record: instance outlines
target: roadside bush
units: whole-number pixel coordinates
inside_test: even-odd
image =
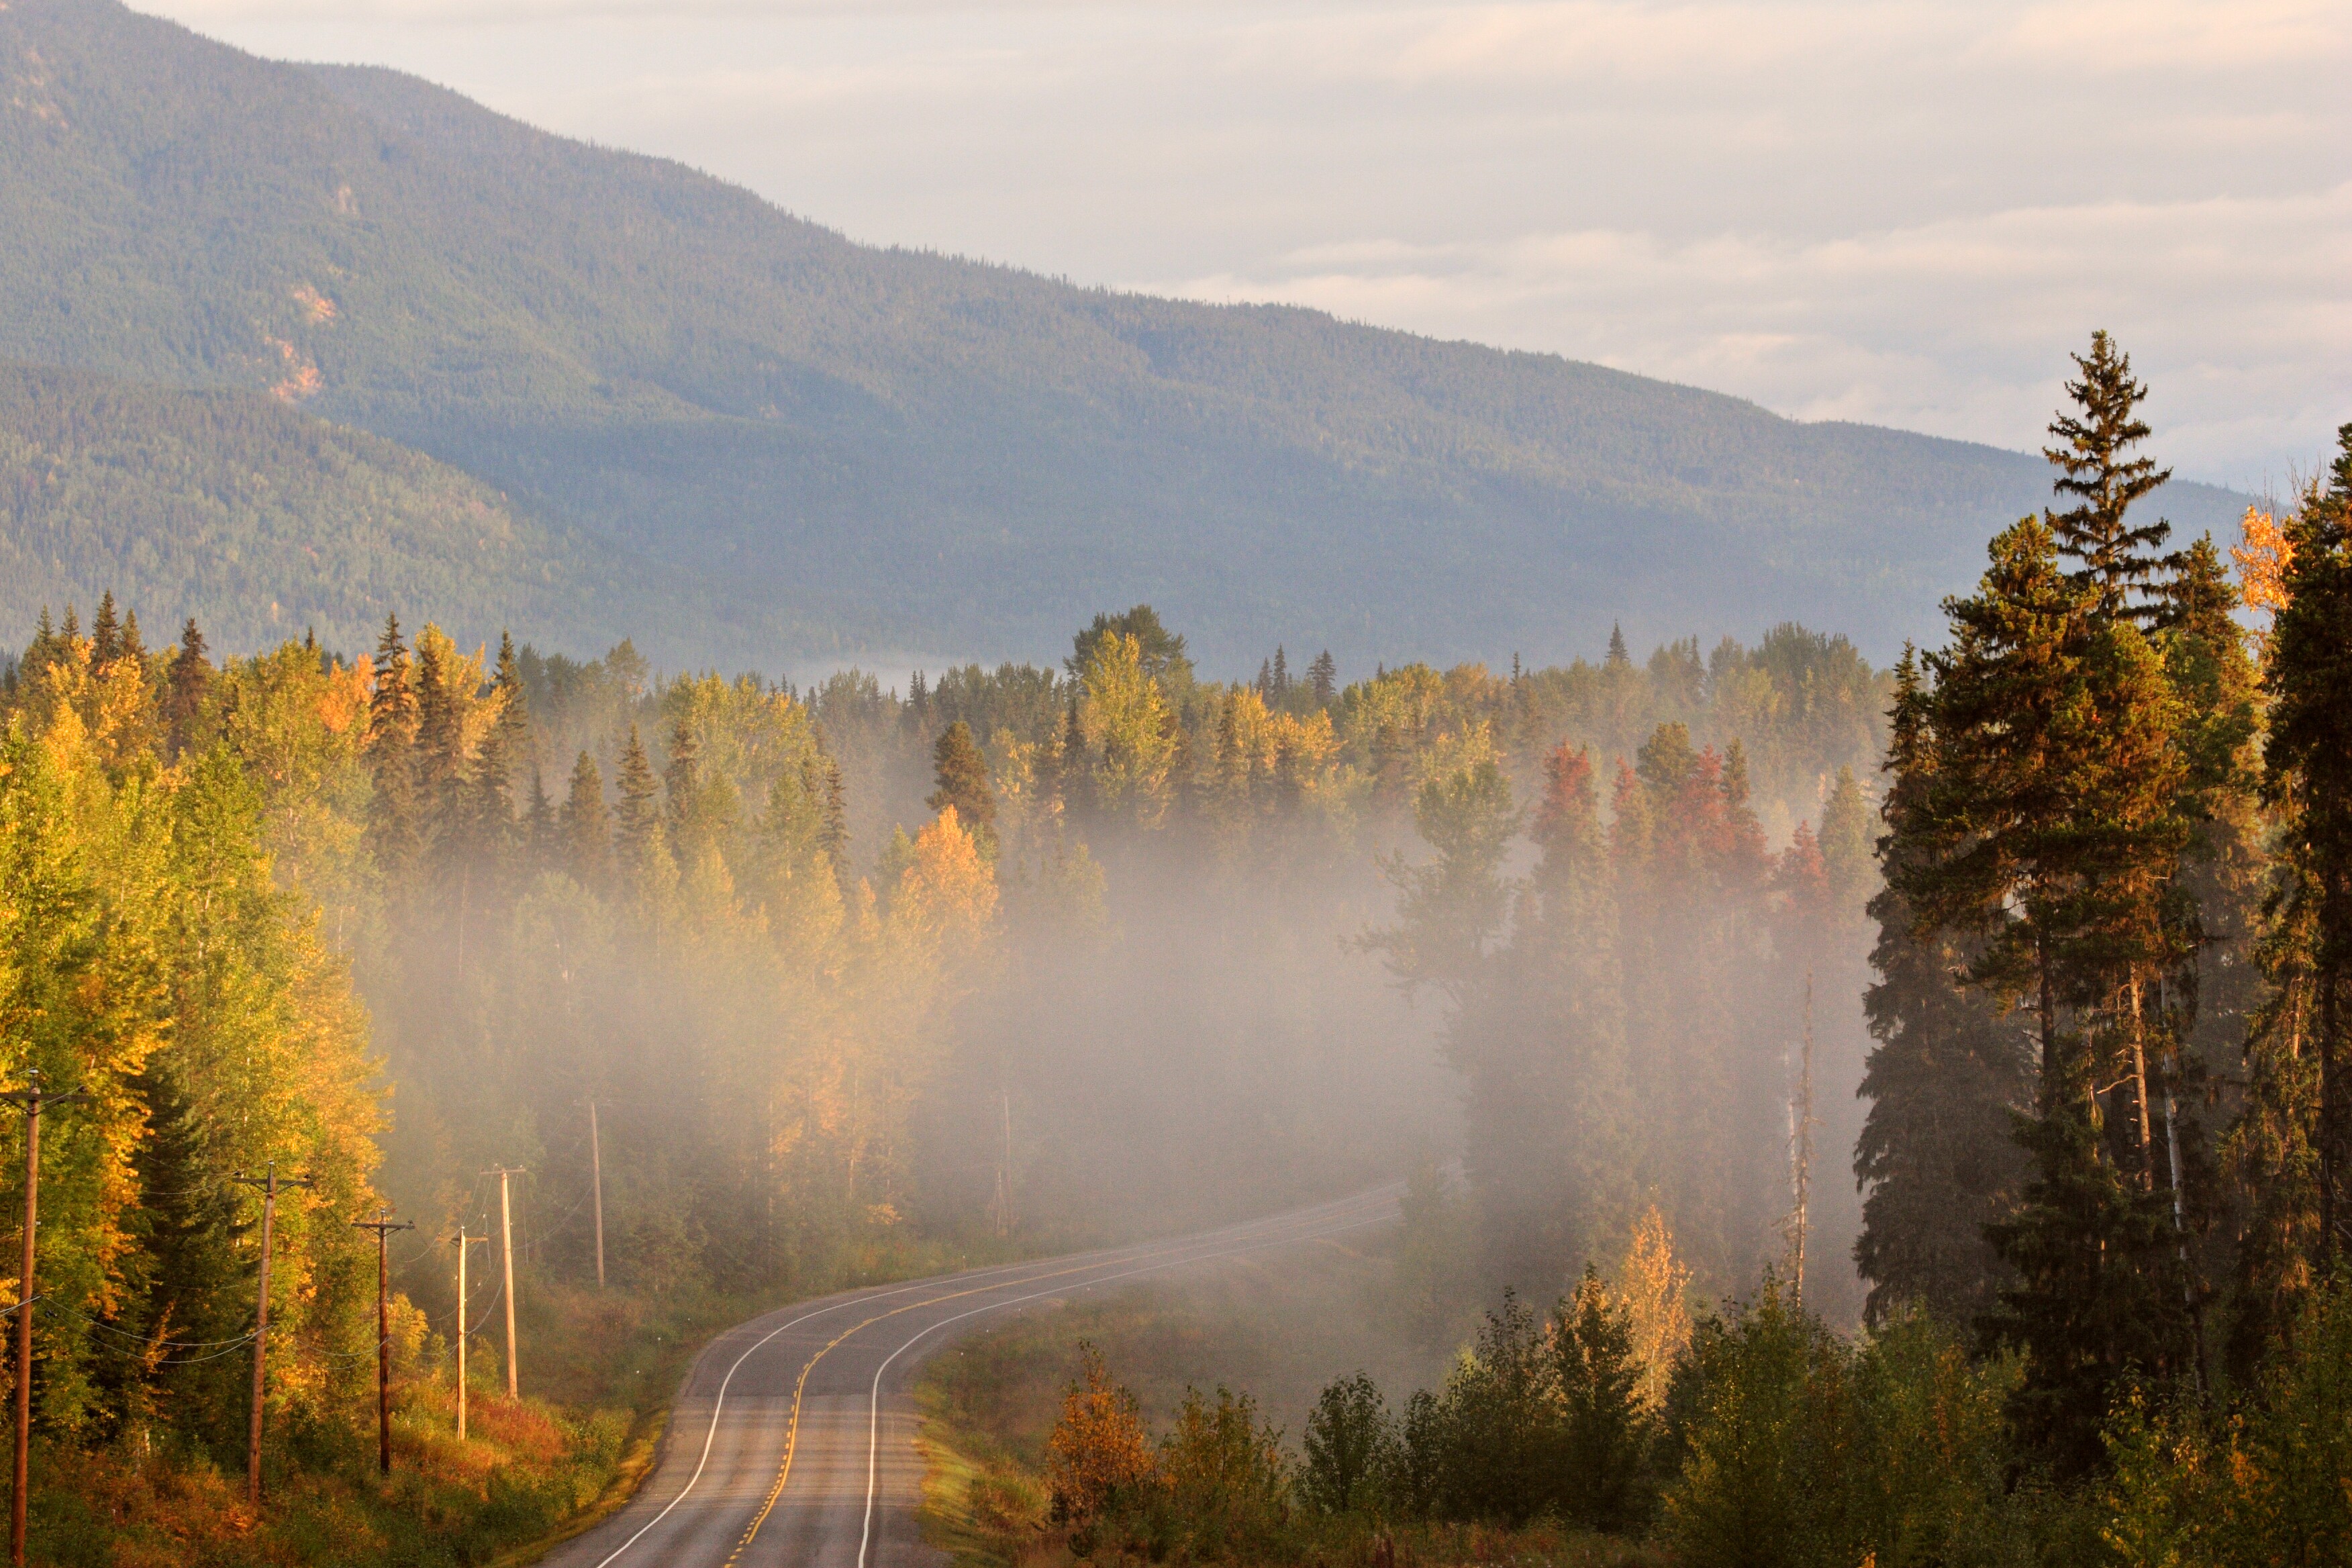
[[[1860,1558],[1846,1515],[1844,1480],[1854,1426],[1846,1350],[1768,1276],[1759,1297],[1696,1325],[1674,1400],[1684,1421],[1681,1474],[1665,1498],[1665,1531],[1682,1560],[1695,1568],[1802,1568],[1817,1563],[1848,1568]]]
[[[1290,1479],[1278,1432],[1259,1420],[1255,1400],[1220,1386],[1213,1404],[1196,1389],[1189,1389],[1172,1428],[1160,1447],[1160,1472],[1164,1488],[1161,1497],[1171,1528],[1156,1532],[1196,1559],[1208,1560],[1267,1552],[1278,1547],[1289,1518]]]
[[[1091,1548],[1081,1544],[1097,1521],[1155,1500],[1164,1485],[1136,1394],[1110,1379],[1098,1348],[1081,1341],[1082,1371],[1066,1391],[1061,1415],[1046,1444],[1051,1520],[1071,1529],[1074,1547],[1083,1556]]]
[[[1394,1475],[1402,1457],[1399,1430],[1378,1388],[1361,1371],[1327,1385],[1307,1418],[1302,1442],[1303,1458],[1297,1488],[1306,1505],[1324,1514],[1380,1513],[1393,1506]]]
[[[1550,1335],[1553,1381],[1560,1411],[1554,1505],[1562,1521],[1595,1530],[1622,1533],[1640,1524],[1650,1513],[1649,1466],[1654,1428],[1640,1397],[1645,1370],[1634,1353],[1632,1314],[1603,1288],[1596,1271],[1589,1265],[1573,1295],[1556,1310]]]
[[[2274,1352],[2247,1407],[2231,1416],[2208,1416],[2192,1402],[2139,1389],[2122,1400],[2105,1436],[2111,1469],[2101,1532],[2105,1544],[2125,1563],[2210,1564],[2219,1568],[2352,1563],[2352,1281],[2340,1274],[2306,1300],[2285,1346]]]

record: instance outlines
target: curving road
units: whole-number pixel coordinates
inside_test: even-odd
[[[1189,1269],[1344,1233],[1396,1217],[1401,1186],[1391,1187],[1199,1235],[856,1291],[793,1305],[727,1331],[700,1353],[675,1404],[661,1460],[624,1510],[543,1559],[550,1568],[909,1568],[939,1558],[919,1540],[915,1516],[922,1474],[909,1389],[921,1359],[996,1314],[1130,1279]]]

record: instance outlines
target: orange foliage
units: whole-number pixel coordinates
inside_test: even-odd
[[[2242,522],[2242,545],[2231,547],[2231,555],[2239,566],[2242,598],[2250,608],[2274,614],[2287,603],[2283,578],[2292,557],[2292,547],[2275,516],[2250,505]]]
[[[1110,1380],[1099,1351],[1091,1343],[1081,1342],[1082,1371],[1065,1394],[1062,1416],[1049,1437],[1047,1469],[1057,1515],[1077,1523],[1097,1518],[1122,1500],[1163,1485],[1151,1443],[1144,1426],[1136,1394]]]
[[[999,892],[993,870],[981,855],[974,837],[961,826],[951,805],[917,835],[913,862],[905,868],[892,909],[893,917],[921,935],[963,946],[976,940],[995,914]]]

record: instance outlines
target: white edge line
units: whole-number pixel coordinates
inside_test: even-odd
[[[707,1465],[723,1407],[725,1396],[733,1376],[749,1357],[786,1331],[810,1320],[851,1305],[864,1304],[921,1289],[934,1288],[942,1281],[930,1279],[912,1282],[889,1290],[873,1294],[859,1294],[824,1307],[818,1308],[780,1325],[745,1349],[735,1360],[723,1378],[716,1397],[709,1426],[695,1470],[680,1491],[651,1520],[642,1526],[597,1564],[595,1568],[606,1568],[632,1548],[635,1543],[662,1521],[692,1490]],[[1035,1267],[1037,1262],[1062,1261],[1058,1259],[1045,1259],[1001,1266],[998,1271],[1008,1272],[1021,1268]],[[1249,1222],[1227,1228],[1231,1230],[1246,1230],[1253,1225],[1274,1225],[1282,1223],[1280,1218],[1256,1222]],[[991,1304],[997,1307],[1005,1306],[1053,1293],[1049,1290],[1008,1301]],[[870,1522],[872,1485],[871,1463],[869,1463],[869,1488],[867,1504],[867,1515]],[[1197,1261],[1201,1259],[1177,1259],[1172,1262],[1151,1267],[1173,1267],[1185,1261]],[[1335,1207],[1353,1200],[1335,1200],[1322,1207]],[[935,1329],[959,1320],[951,1318],[931,1326]],[[864,1564],[865,1542],[861,1539],[860,1567]],[[976,1278],[991,1270],[982,1270],[962,1278]],[[1198,1246],[1209,1238],[1203,1237],[1188,1245]],[[1124,1274],[1107,1277],[1110,1279],[1124,1278]],[[1209,1254],[1212,1258],[1224,1254]],[[1140,1272],[1148,1270],[1139,1269],[1128,1272]],[[1179,1248],[1188,1244],[1178,1243]],[[1008,1281],[1016,1285],[1023,1281]],[[974,1310],[986,1310],[991,1309],[982,1308]],[[898,1352],[893,1352],[893,1360]]]
[[[878,1450],[878,1392],[884,1372],[904,1352],[940,1329],[970,1317],[1060,1293],[1089,1289],[1124,1278],[1236,1256],[1249,1251],[1325,1237],[1394,1217],[1386,1212],[1308,1234],[1255,1241],[1194,1258],[1159,1261],[1108,1275],[978,1307],[936,1321],[909,1338],[880,1363],[875,1375],[869,1404],[869,1453],[868,1481],[857,1568],[866,1568],[873,1519]]]

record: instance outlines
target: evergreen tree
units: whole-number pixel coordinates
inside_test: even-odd
[[[146,654],[135,609],[125,608],[121,633],[119,658],[137,668],[143,669]]]
[[[583,749],[576,757],[560,821],[563,867],[573,879],[591,889],[602,889],[606,884],[610,870],[611,837],[600,772],[589,752]]]
[[[1629,651],[1620,626],[1613,622],[1604,660],[1605,666],[1612,669],[1629,669],[1632,663]]]
[[[1590,1263],[1571,1296],[1557,1307],[1549,1338],[1562,1411],[1559,1510],[1563,1520],[1591,1530],[1622,1534],[1641,1523],[1648,1509],[1644,1485],[1652,1433],[1638,1394],[1643,1372],[1633,1350],[1631,1314],[1622,1303],[1612,1300]]]
[[[2285,605],[2276,614],[2265,685],[2272,701],[2265,751],[2267,799],[2280,817],[2284,916],[2302,915],[2308,926],[2309,1051],[2316,1062],[2316,1097],[2310,1140],[2316,1156],[2316,1237],[2321,1260],[2330,1264],[2342,1254],[2345,1230],[2352,1216],[2347,1195],[2346,1031],[2352,1014],[2352,425],[2345,426],[2326,489],[2314,489],[2287,529],[2292,552],[2284,575]]]
[[[184,623],[179,647],[173,656],[167,674],[163,712],[170,756],[176,759],[194,740],[214,672],[206,658],[206,644],[196,621],[192,616]],[[46,610],[42,626],[47,626]]]
[[[1968,1323],[1992,1310],[2011,1274],[1986,1237],[1986,1227],[2013,1211],[2023,1178],[2025,1157],[2011,1136],[2012,1118],[2032,1101],[2032,1058],[1984,994],[1954,980],[1969,967],[1963,953],[1942,931],[1923,932],[1901,890],[1919,859],[1935,852],[1923,813],[1934,763],[1927,707],[1915,656],[1907,647],[1899,665],[1888,771],[1894,779],[1882,811],[1887,832],[1877,843],[1888,883],[1867,906],[1880,931],[1871,959],[1877,977],[1864,995],[1865,1015],[1874,1041],[1858,1093],[1870,1103],[1853,1156],[1854,1177],[1864,1194],[1863,1226],[1854,1246],[1856,1268],[1870,1286],[1864,1315],[1873,1325],[1891,1321],[1905,1303],[1923,1304],[1950,1321]]]
[[[369,835],[377,865],[395,889],[403,887],[415,869],[425,838],[417,795],[415,749],[418,721],[411,660],[395,616],[389,616],[375,654],[367,740],[373,789],[369,815]],[[181,658],[188,660],[194,626],[191,620]]]
[[[979,836],[983,847],[993,842],[996,803],[985,761],[968,725],[960,719],[942,731],[934,747],[935,790],[925,802],[935,813],[955,808],[961,825]]]
[[[660,789],[635,724],[630,725],[616,779],[617,800],[613,816],[614,859],[623,887],[643,906],[655,897],[660,865],[670,854],[665,839]]]
[[[707,815],[704,809],[704,788],[701,773],[699,740],[688,716],[682,711],[673,723],[668,755],[663,776],[666,820],[673,850],[682,862],[691,862],[709,841]]]
[[[526,692],[511,636],[502,633],[494,686],[499,710],[478,748],[468,781],[465,826],[471,836],[471,858],[484,869],[497,876],[510,869],[520,844],[513,789],[515,768],[530,763],[531,747]]]
[[[1318,655],[1309,666],[1308,679],[1314,700],[1318,707],[1328,708],[1338,696],[1337,666],[1332,655],[1327,648]]]
[[[111,592],[103,592],[101,602],[93,622],[90,658],[91,665],[94,669],[112,662],[121,655],[121,630],[117,609]]]
[[[2053,486],[2061,495],[2077,498],[2072,508],[2044,513],[2062,554],[2081,563],[2074,578],[2095,589],[2101,615],[2156,615],[2155,604],[2126,605],[2127,595],[2154,593],[2154,574],[2168,563],[2158,553],[2170,534],[2165,521],[2136,526],[2126,516],[2131,506],[2170,479],[2170,469],[2158,470],[2152,459],[2128,455],[2151,431],[2135,414],[2147,389],[2132,379],[2129,360],[2103,331],[2094,332],[2090,356],[2072,355],[2083,379],[2065,384],[2079,414],[2061,414],[2049,428],[2058,444],[2045,449],[2045,457],[2063,471]]]
[[[1970,975],[2002,996],[2032,998],[2042,1054],[2035,1116],[2021,1131],[2036,1167],[2021,1212],[1990,1233],[2017,1277],[1986,1331],[2029,1352],[2019,1416],[2040,1452],[2063,1468],[2095,1460],[2108,1392],[2122,1375],[2181,1373],[2193,1362],[2193,1331],[2167,1194],[2158,1190],[2151,1099],[2163,1021],[2147,1005],[2150,980],[2179,962],[2182,933],[2168,875],[2187,840],[2176,701],[2146,637],[2125,620],[2105,616],[2098,584],[2060,574],[2052,533],[2029,518],[1998,538],[1979,595],[1948,603],[1956,644],[1927,660],[1937,679],[1916,748],[1933,747],[1916,808],[1905,811],[1918,854],[1888,865],[1890,883],[1920,918],[1920,931],[1951,931],[1976,952]]]
[[[415,643],[412,674],[415,708],[414,767],[423,839],[441,860],[465,857],[470,836],[464,832],[466,765],[463,714],[455,670],[450,669],[446,640],[428,624]]]
[[[1291,684],[1288,673],[1285,647],[1278,646],[1272,663],[1270,696],[1277,703],[1287,697]]]

